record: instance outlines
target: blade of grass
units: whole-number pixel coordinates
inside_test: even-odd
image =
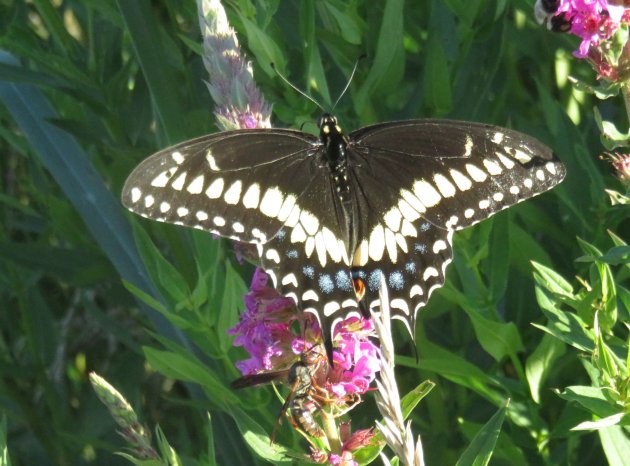
[[[68,199],[79,213],[98,244],[106,254],[122,278],[134,284],[154,296],[159,296],[149,278],[137,252],[129,223],[122,214],[120,203],[106,187],[103,181],[90,163],[89,158],[73,137],[48,122],[59,117],[37,88],[29,84],[19,84],[7,82],[0,82],[0,97],[30,143],[36,155],[58,183]],[[176,337],[174,328],[157,312],[143,305],[144,310],[159,333],[175,337],[181,341],[182,335]],[[7,53],[0,51],[0,62],[17,66],[17,60]]]
[[[144,77],[150,90],[155,111],[161,127],[167,139],[167,143],[173,143],[184,139],[185,135],[182,116],[185,114],[175,91],[181,84],[175,79],[170,63],[179,61],[171,57],[165,56],[165,50],[172,51],[172,47],[164,47],[163,40],[167,36],[160,33],[149,2],[145,0],[128,1],[122,0],[117,0],[117,4],[123,18]]]

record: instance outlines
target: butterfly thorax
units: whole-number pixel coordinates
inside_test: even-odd
[[[326,149],[324,152],[325,161],[330,171],[336,192],[341,202],[345,204],[350,201],[350,191],[348,181],[347,144],[347,140],[340,127],[335,117],[326,113],[319,118],[320,138]]]

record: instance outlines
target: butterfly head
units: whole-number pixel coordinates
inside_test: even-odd
[[[342,135],[342,130],[338,123],[336,117],[328,113],[323,113],[320,117],[318,121],[318,126],[320,129],[320,137],[325,140],[326,139],[330,139],[337,135]]]

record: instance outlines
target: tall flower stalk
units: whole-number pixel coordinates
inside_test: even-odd
[[[405,424],[402,412],[399,392],[395,378],[395,356],[391,328],[391,324],[388,294],[386,284],[382,278],[380,293],[381,309],[380,315],[373,314],[372,318],[380,343],[381,353],[380,380],[376,380],[377,388],[375,395],[378,409],[383,417],[383,422],[376,422],[378,428],[383,435],[389,447],[395,452],[402,464],[409,466],[424,466],[422,442],[419,435],[416,442],[411,429],[411,421]],[[390,465],[391,461],[382,453],[381,454],[384,464]]]
[[[198,8],[204,48],[203,61],[210,78],[206,85],[216,105],[215,114],[217,124],[222,130],[264,128],[270,128],[271,108],[265,101],[253,78],[253,71],[251,63],[247,61],[241,52],[239,43],[235,32],[228,22],[226,13],[219,0],[198,0]]]

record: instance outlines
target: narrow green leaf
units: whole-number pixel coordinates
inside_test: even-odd
[[[205,465],[208,466],[219,466],[217,462],[216,456],[216,452],[212,421],[211,413],[207,413],[208,421],[206,427],[207,449]]]
[[[11,461],[9,455],[8,449],[6,431],[7,433],[7,424],[6,417],[7,416],[3,415],[0,421],[0,466],[11,466]]]
[[[191,290],[184,278],[174,266],[168,261],[164,257],[154,244],[147,232],[136,222],[133,223],[135,237],[139,252],[146,266],[149,273],[162,293],[170,297],[170,301],[178,304],[186,302],[191,294]]]
[[[463,308],[471,320],[479,343],[487,353],[491,355],[496,361],[500,361],[507,356],[514,357],[519,352],[525,351],[519,332],[515,324],[511,322],[505,323],[493,321],[482,316],[479,312],[464,306]]]
[[[492,456],[506,413],[506,407],[499,409],[477,434],[458,460],[455,466],[484,466],[488,464]]]
[[[48,32],[57,44],[57,49],[61,51],[64,55],[73,55],[77,49],[75,40],[69,33],[63,21],[62,16],[55,5],[51,2],[46,0],[33,0],[33,3],[46,26]]]
[[[355,100],[355,108],[358,114],[363,114],[369,104],[371,97],[382,87],[393,88],[400,81],[404,68],[402,57],[404,56],[403,40],[404,20],[404,2],[400,0],[387,0],[384,9],[372,65],[368,74]]]
[[[417,364],[413,358],[402,356],[397,357],[398,364],[430,371],[455,383],[469,388],[492,402],[498,402],[505,397],[492,389],[491,386],[500,386],[499,382],[495,380],[482,370],[472,364],[459,356],[427,341],[428,340],[418,341],[419,348],[419,352],[422,356]]]
[[[563,399],[575,402],[579,404],[587,410],[601,418],[605,418],[618,413],[622,409],[606,396],[604,389],[598,387],[584,386],[571,386],[566,388],[562,391],[556,390],[556,393]]]
[[[156,297],[159,296],[149,278],[136,250],[130,225],[122,214],[122,208],[119,202],[106,187],[102,179],[90,163],[90,157],[80,147],[74,138],[48,122],[59,117],[40,92],[31,85],[0,82],[0,97],[22,131],[31,143],[35,154],[57,182],[66,196],[77,210],[96,241],[123,278]],[[154,311],[144,308],[154,325],[161,333],[181,340],[182,336],[174,333],[174,329],[164,318]],[[7,53],[0,52],[0,62],[16,66],[18,62]]]
[[[612,265],[619,265],[626,264],[630,263],[630,245],[624,245],[622,246],[616,246],[607,251],[607,252],[598,258],[598,262],[599,261]]]
[[[168,466],[182,466],[182,463],[177,453],[169,443],[160,427],[158,425],[156,428],[156,439],[162,458],[165,459]]]
[[[168,56],[167,52],[173,53],[174,47],[169,47],[165,41],[169,40],[167,35],[161,32],[159,23],[155,17],[149,1],[145,0],[115,0],[118,6],[135,51],[135,55],[142,69],[144,78],[149,88],[157,117],[168,142],[172,144],[185,138],[186,132],[183,125],[184,121],[182,117],[185,113],[176,90],[180,88],[180,84],[172,72],[172,68],[166,64],[181,61],[181,56]]]
[[[512,242],[510,236],[511,231],[509,217],[506,212],[493,217],[492,229],[489,240],[489,254],[488,258],[489,268],[489,290],[492,302],[497,302],[504,294],[507,287],[508,277],[508,273],[511,257],[511,248]]]
[[[628,452],[630,452],[630,437],[626,429],[618,426],[613,426],[608,428],[602,429],[598,432],[604,452],[608,461],[609,466],[626,466],[628,463]]]
[[[348,14],[347,11],[341,11],[341,7],[347,7],[348,5],[340,2],[336,4],[332,2],[324,2],[323,7],[327,9],[330,14],[335,18],[342,36],[348,43],[357,45],[361,44],[362,37],[360,28],[356,18]]]
[[[436,39],[429,39],[425,69],[427,70],[424,76],[424,97],[426,104],[433,114],[438,115],[443,115],[449,112],[453,108],[452,87],[451,78],[446,56],[441,43]]]
[[[269,435],[262,426],[251,417],[238,407],[232,406],[228,406],[229,412],[235,421],[244,439],[254,452],[262,458],[267,460],[275,464],[292,464],[293,460],[287,456],[288,451],[284,447],[270,442]]]
[[[226,404],[238,404],[238,398],[203,364],[190,354],[182,352],[176,353],[169,351],[164,351],[149,347],[144,347],[143,350],[148,361],[154,369],[166,376],[178,380],[192,382],[201,385],[209,396],[211,395],[213,403],[218,406],[222,406]]]
[[[538,302],[549,321],[546,328],[537,324],[533,325],[559,338],[566,343],[582,351],[592,352],[595,346],[594,341],[594,336],[583,321],[575,314],[561,310],[557,301],[544,290],[540,287],[536,287],[536,297]]]
[[[238,317],[241,311],[244,307],[244,302],[243,298],[248,290],[241,276],[237,273],[229,262],[226,262],[226,266],[225,287],[223,291],[223,296],[220,307],[214,311],[218,313],[217,328],[217,333],[219,336],[221,350],[226,354],[231,346],[232,338],[227,332],[229,328],[232,328],[238,321]]]
[[[566,353],[566,345],[549,334],[545,334],[539,344],[531,355],[527,359],[525,366],[526,375],[530,391],[532,398],[536,403],[540,403],[540,392],[541,386],[547,376],[553,372],[555,368],[553,363]]]
[[[260,67],[264,70],[267,75],[272,76],[275,74],[270,65],[273,63],[280,71],[284,70],[285,66],[284,56],[275,41],[264,31],[253,22],[244,17],[240,17],[245,27],[249,48],[255,56]]]
[[[563,277],[550,268],[536,262],[532,262],[532,266],[535,268],[534,278],[539,285],[556,294],[573,298],[573,288]]]
[[[605,418],[598,419],[593,421],[586,421],[579,424],[572,428],[571,430],[576,431],[594,430],[598,430],[606,428],[617,425],[627,426],[630,419],[625,413],[621,412],[612,415]]]
[[[427,396],[435,386],[435,383],[429,380],[428,380],[421,383],[401,398],[401,409],[403,416],[405,420],[409,417],[411,413],[421,400]]]

